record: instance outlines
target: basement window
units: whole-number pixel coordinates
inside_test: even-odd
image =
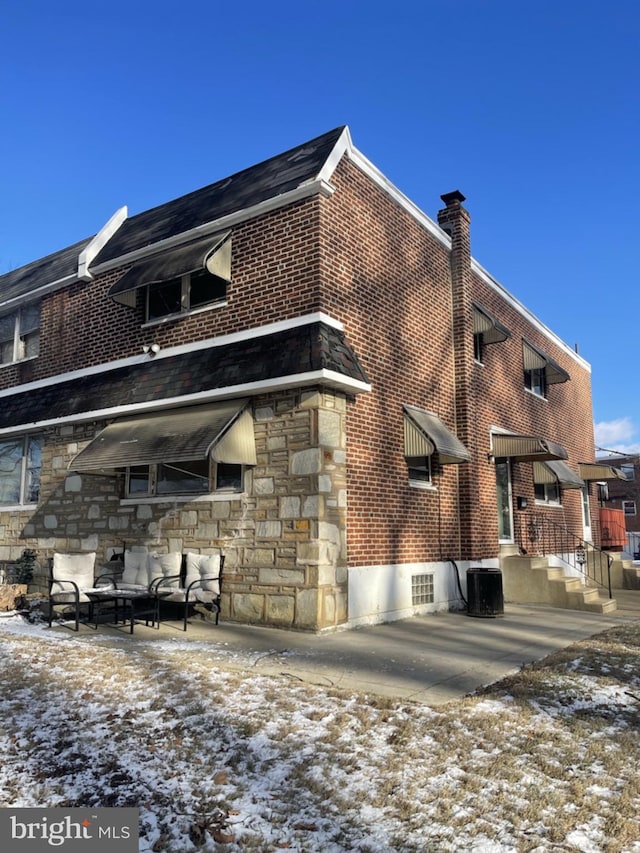
[[[411,579],[412,583],[412,606],[434,603],[434,575],[430,573],[426,574],[413,575]]]

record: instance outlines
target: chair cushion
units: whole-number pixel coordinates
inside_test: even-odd
[[[149,583],[155,579],[162,577],[165,578],[171,577],[172,579],[162,584],[161,589],[174,588],[179,588],[180,584],[180,575],[182,555],[179,551],[166,554],[157,554],[153,553],[149,555]]]
[[[52,580],[64,580],[73,581],[81,589],[92,589],[94,585],[94,573],[96,552],[70,554],[66,553],[54,553],[52,573]],[[72,590],[69,585],[62,585],[53,583],[52,593]]]
[[[117,585],[127,589],[138,588],[147,588],[149,583],[149,573],[148,569],[149,561],[149,555],[146,549],[141,550],[127,550],[124,554],[124,568],[122,578],[122,582]]]
[[[187,552],[185,588],[197,581],[201,582],[195,589],[203,590],[211,593],[216,597],[220,591],[219,577],[220,569],[220,555],[204,555]],[[210,578],[213,576],[216,580],[202,580],[207,577]]]

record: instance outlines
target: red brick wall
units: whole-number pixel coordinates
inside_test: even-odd
[[[470,559],[496,557],[498,549],[495,470],[488,460],[491,425],[552,439],[568,449],[570,465],[593,459],[593,435],[589,371],[546,336],[477,275],[471,279],[472,298],[483,303],[513,334],[506,342],[486,347],[485,366],[475,365],[469,339],[469,425],[457,427],[475,461],[462,469],[450,464],[436,473],[437,492],[410,489],[403,454],[402,403],[409,403],[435,412],[455,431],[454,374],[449,256],[446,248],[348,162],[343,162],[333,178],[337,195],[322,202],[321,244],[322,248],[323,310],[345,322],[347,335],[366,368],[373,387],[372,394],[359,396],[350,408],[348,421],[349,461],[348,548],[350,565],[383,564],[464,556]],[[566,369],[572,381],[549,387],[549,400],[541,400],[523,389],[522,335]],[[562,509],[543,509],[555,520],[568,523],[578,534],[582,533],[580,491],[566,490]],[[526,495],[533,506],[532,467],[528,464],[513,465],[514,495]],[[472,328],[472,307],[467,305],[466,329]],[[458,479],[467,478],[467,488],[458,487]]]

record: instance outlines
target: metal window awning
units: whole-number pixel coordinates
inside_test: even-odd
[[[541,484],[558,483],[566,489],[576,489],[583,488],[585,484],[583,480],[564,462],[559,460],[542,462],[536,461],[533,464],[533,479],[535,484]]]
[[[628,480],[625,474],[621,469],[601,463],[579,463],[579,473],[583,480],[588,481],[595,481],[613,479]]]
[[[405,457],[412,458],[430,456],[437,451],[441,464],[456,464],[471,461],[471,455],[459,439],[450,431],[436,414],[413,406],[404,405],[404,433]]]
[[[510,331],[503,325],[481,305],[477,303],[472,303],[474,319],[474,333],[482,333],[482,337],[483,343],[488,344],[501,342],[510,337]]]
[[[172,410],[115,421],[102,430],[69,464],[69,470],[74,472],[107,473],[130,466],[154,464],[162,462],[182,462],[208,458],[209,453],[215,461],[236,464],[256,464],[256,456],[253,420],[245,399]]]
[[[545,353],[527,341],[523,339],[523,360],[525,370],[541,369],[545,369],[546,375],[546,380],[548,384],[555,384],[564,382],[570,379],[569,374],[563,369]]]
[[[492,455],[496,458],[509,458],[513,461],[519,462],[542,461],[560,459],[565,461],[568,457],[567,451],[560,445],[543,437],[506,433],[492,433]]]
[[[110,288],[108,295],[115,301],[130,307],[135,307],[135,293],[138,288],[152,284],[156,284],[172,280],[186,274],[205,269],[212,274],[229,281],[230,277],[231,251],[230,230],[207,236],[207,237],[136,263]]]

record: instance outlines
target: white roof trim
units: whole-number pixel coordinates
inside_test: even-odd
[[[58,425],[76,423],[120,417],[129,414],[147,413],[173,407],[184,406],[248,396],[266,392],[274,392],[302,386],[315,385],[326,385],[353,394],[371,392],[371,385],[348,377],[331,370],[321,369],[320,370],[280,377],[274,379],[241,384],[182,396],[84,412],[64,417],[22,424],[0,430],[0,435],[5,436]]]
[[[335,190],[325,180],[314,180],[300,185],[296,189],[281,194],[251,207],[240,210],[171,237],[133,251],[95,266],[91,271],[92,276],[161,252],[199,237],[232,227],[240,223],[314,195],[331,196]]]
[[[314,313],[287,320],[275,322],[241,332],[233,333],[191,343],[163,349],[153,356],[154,361],[190,352],[218,347],[284,331],[318,322],[321,322],[340,331],[344,330],[343,324],[323,312]],[[148,362],[152,356],[146,353],[135,356],[97,365],[80,370],[68,372],[21,385],[13,386],[0,390],[0,399],[29,391],[33,391],[83,377],[102,374],[123,367]]]
[[[112,216],[81,252],[78,259],[78,279],[88,281],[93,279],[93,275],[89,271],[89,267],[92,261],[117,231],[127,218],[128,213],[127,206],[121,206]]]
[[[347,152],[349,159],[414,218],[442,244],[450,250],[451,244],[451,239],[445,232],[414,203],[391,182],[384,175],[377,167],[355,148],[351,148]]]
[[[591,373],[591,365],[538,318],[521,302],[514,296],[472,257],[471,263],[472,269],[480,278],[494,290],[514,309],[522,315],[540,332],[590,373]]]

